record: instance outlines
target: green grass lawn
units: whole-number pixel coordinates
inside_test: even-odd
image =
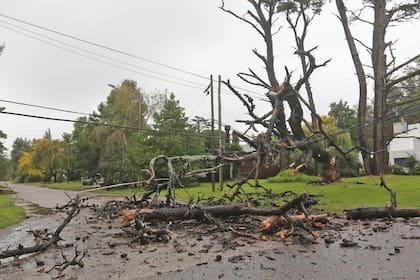
[[[274,193],[281,193],[289,190],[298,193],[308,192],[308,194],[323,195],[319,197],[320,203],[314,207],[321,211],[330,212],[341,213],[343,209],[347,209],[361,207],[384,207],[390,205],[390,195],[386,190],[380,187],[380,181],[378,176],[346,178],[336,183],[326,185],[308,184],[311,182],[318,181],[319,177],[309,176],[300,173],[296,176],[290,176],[290,171],[284,171],[275,177],[264,180],[260,180],[260,184],[267,188],[271,188]],[[388,175],[384,177],[387,185],[397,193],[397,199],[398,207],[411,208],[420,208],[420,176],[410,176]],[[225,194],[231,194],[232,190],[225,186],[223,191],[211,192],[211,183],[203,183],[187,188],[187,192],[182,189],[177,189],[176,194],[177,199],[188,201],[191,195],[195,199],[209,197],[221,198]],[[87,188],[79,182],[70,182],[72,183],[50,184],[45,184],[44,186],[60,189],[73,190],[83,190]],[[97,191],[103,193],[124,195],[138,193],[141,191],[133,187],[128,189],[117,189]],[[245,185],[244,188],[246,192],[256,192],[252,187]],[[283,203],[280,199],[279,202]]]
[[[10,196],[10,193],[6,192],[1,189],[0,190],[0,228],[4,228],[11,225],[16,224],[22,221],[25,217],[25,213],[23,209],[19,207],[14,206],[14,204],[13,200]]]
[[[313,207],[322,211],[340,213],[345,209],[361,207],[382,207],[390,205],[390,197],[389,192],[380,187],[380,181],[378,176],[350,178],[341,180],[341,182],[325,185],[308,184],[309,182],[317,180],[317,178],[303,175],[295,177],[281,175],[276,177],[265,180],[260,180],[260,184],[267,188],[271,188],[274,193],[284,192],[289,190],[297,193],[301,193],[305,192],[309,194],[323,195],[319,197],[320,203]],[[387,185],[393,189],[397,194],[397,199],[398,207],[407,208],[420,208],[420,176],[409,176],[387,175],[385,178]],[[217,197],[222,197],[224,193],[231,194],[232,190],[224,186],[224,191],[211,193],[211,184],[205,183],[188,189],[188,193],[195,198],[212,196]],[[185,191],[179,190],[177,193],[177,198],[183,200],[188,200],[189,196]],[[253,191],[251,187],[245,186],[245,191]]]

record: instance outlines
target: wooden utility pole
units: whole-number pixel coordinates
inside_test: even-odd
[[[215,144],[214,125],[214,97],[213,99],[214,94],[213,81],[213,75],[210,75],[210,85],[211,105],[211,153],[214,154],[215,150]],[[216,191],[215,184],[215,173],[213,172],[211,173],[212,191],[214,192]]]
[[[222,76],[218,75],[218,120],[219,140],[219,155],[222,156],[222,146],[223,146],[221,125],[222,123],[222,115],[221,96],[221,77]],[[222,191],[223,189],[223,167],[219,167],[219,190]]]

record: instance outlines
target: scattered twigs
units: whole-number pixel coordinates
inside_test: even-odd
[[[62,257],[65,261],[59,264],[56,264],[50,269],[44,272],[48,273],[55,269],[56,270],[57,270],[59,274],[57,278],[62,279],[63,275],[63,271],[70,266],[78,266],[83,269],[84,265],[83,259],[86,255],[88,251],[78,251],[77,247],[75,247],[74,256],[70,261],[64,253],[62,248],[60,247]]]
[[[63,230],[67,225],[74,217],[78,215],[81,206],[79,197],[78,196],[72,199],[72,203],[68,205],[72,207],[68,213],[67,217],[64,220],[51,235],[47,238],[41,238],[41,242],[40,242],[35,245],[30,247],[26,247],[20,246],[16,249],[10,250],[5,250],[0,253],[0,259],[27,254],[44,251],[52,245],[63,239],[59,236]]]

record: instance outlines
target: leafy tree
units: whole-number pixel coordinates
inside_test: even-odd
[[[23,155],[24,152],[31,152],[32,146],[32,141],[28,139],[20,137],[16,138],[14,142],[13,142],[11,154],[11,163],[12,173],[13,177],[17,176],[18,171],[18,167],[19,161]]]
[[[184,109],[179,105],[179,101],[175,99],[174,94],[171,94],[165,101],[164,105],[161,111],[154,114],[154,129],[162,132],[153,136],[156,144],[161,154],[164,154],[168,156],[185,155],[193,155],[203,153],[203,139],[198,135],[198,131],[191,126],[188,122],[188,118],[185,116]]]
[[[137,82],[130,80],[124,80],[120,86],[114,87],[108,96],[106,102],[100,104],[98,109],[101,119],[113,124],[136,127],[143,127],[145,124],[145,117],[147,114],[147,106],[144,100],[143,94],[137,86]]]
[[[361,166],[358,157],[358,152],[354,151],[349,154],[347,159],[343,157],[341,153],[327,141],[324,137],[320,137],[319,140],[321,146],[329,152],[332,156],[336,157],[337,161],[337,170],[342,177],[355,176],[359,176],[359,170]],[[328,133],[335,144],[345,151],[350,150],[354,145],[352,141],[350,132],[346,132],[341,129],[336,123],[335,119],[329,116],[322,116],[321,118],[324,131]],[[305,127],[305,133],[310,133],[310,131]]]
[[[131,162],[131,166],[135,166],[137,168],[132,172],[140,176],[140,169],[147,167],[150,160],[158,155],[175,156],[204,154],[204,137],[198,133],[198,129],[188,123],[188,119],[185,115],[184,110],[179,104],[179,101],[175,99],[174,93],[164,100],[163,106],[160,112],[156,112],[153,117],[155,122],[153,126],[155,132],[143,131],[136,133],[133,143],[128,147],[127,154],[127,159]]]
[[[32,158],[32,154],[29,152],[23,152],[23,153],[18,162],[18,168],[17,172],[18,178],[18,182],[27,182],[38,181],[42,179],[43,173],[41,169],[36,168],[33,162]]]
[[[7,135],[0,130],[0,180],[6,178],[8,174],[9,166],[9,160],[7,159],[5,154],[6,150],[7,150],[2,141],[2,139],[6,139]]]
[[[65,167],[66,156],[65,149],[65,144],[63,141],[55,140],[51,140],[47,138],[42,138],[34,141],[31,154],[33,166],[43,171],[44,180],[49,181],[52,177],[54,182],[58,182],[58,176],[63,174]]]
[[[100,155],[100,145],[96,139],[95,128],[96,128],[95,123],[97,123],[98,119],[92,116],[90,117],[84,117],[78,118],[78,122],[74,124],[74,128],[71,137],[71,141],[73,164],[73,178],[79,178],[83,176],[92,177],[98,172],[98,162]]]
[[[416,167],[419,163],[419,161],[417,160],[415,155],[410,154],[405,160],[405,165],[409,170],[409,174],[412,175],[416,175]]]
[[[334,119],[336,126],[342,129],[349,129],[349,130],[353,144],[358,142],[357,129],[357,112],[348,105],[347,101],[340,100],[338,103],[334,102],[330,103],[330,109],[328,115]]]

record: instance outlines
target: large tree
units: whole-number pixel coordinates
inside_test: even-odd
[[[256,115],[254,102],[249,96],[241,95],[229,82],[225,83],[240,99],[247,109],[249,114],[253,119],[244,122],[252,126],[261,125],[267,130],[263,138],[253,141],[243,135],[240,137],[258,149],[258,163],[279,157],[283,167],[285,158],[284,150],[299,149],[304,152],[301,166],[307,166],[312,158],[324,165],[324,169],[332,172],[324,172],[326,181],[336,180],[333,169],[336,163],[333,158],[326,150],[322,148],[316,135],[321,135],[326,138],[329,145],[335,145],[340,153],[345,154],[343,150],[334,144],[333,139],[323,130],[321,118],[314,109],[299,93],[316,68],[326,65],[328,61],[318,64],[313,54],[315,47],[305,51],[302,46],[297,50],[303,67],[302,76],[292,83],[292,75],[286,67],[285,78],[281,84],[278,79],[274,61],[274,28],[278,12],[287,11],[306,4],[305,9],[295,10],[301,14],[311,8],[311,3],[321,6],[323,1],[276,1],[248,0],[251,7],[244,16],[238,14],[226,8],[223,2],[221,7],[224,11],[251,26],[264,41],[265,45],[264,54],[254,48],[253,52],[264,64],[268,81],[249,68],[249,73],[239,73],[240,77],[252,84],[263,87],[270,92],[267,94],[273,109],[262,116]],[[304,106],[308,109],[316,121],[317,125],[312,125],[304,119],[303,114]],[[286,122],[286,103],[290,110],[290,116]],[[310,134],[305,134],[303,128],[305,124],[309,126]],[[277,138],[279,145],[273,145],[273,137]],[[299,36],[295,36],[298,42],[301,40]],[[302,56],[307,58],[302,60]]]
[[[65,145],[64,141],[48,139],[49,138],[42,138],[34,141],[33,143],[31,155],[33,164],[36,168],[41,170],[43,172],[44,180],[49,181],[51,177],[54,182],[58,182],[59,176],[63,175],[66,168],[66,156],[68,156],[65,152]]]
[[[368,151],[362,150],[364,158],[371,154],[374,156],[374,173],[389,172],[389,155],[387,149],[387,143],[392,136],[392,128],[389,116],[393,105],[390,99],[392,91],[403,82],[420,74],[420,69],[414,69],[405,73],[404,70],[420,57],[420,55],[416,55],[404,61],[397,63],[397,59],[394,55],[396,41],[385,38],[390,27],[403,22],[417,17],[420,10],[420,4],[418,0],[408,1],[366,0],[362,4],[362,8],[357,11],[350,11],[353,18],[361,23],[369,25],[372,29],[372,41],[371,45],[362,42],[357,40],[369,53],[371,58],[372,78],[374,81],[374,112],[373,151]],[[363,79],[364,71],[354,43],[355,40],[351,34],[347,18],[347,9],[342,0],[336,0],[337,6],[355,66],[358,73],[360,89],[361,89],[359,111],[359,129],[362,133],[365,125],[362,121],[366,119],[366,101],[364,93],[362,95],[362,90],[365,91],[366,80]],[[368,9],[372,13],[365,13]],[[361,141],[364,137],[360,137]]]
[[[185,115],[184,108],[180,106],[179,101],[176,99],[174,94],[170,94],[164,101],[163,105],[160,111],[153,114],[154,124],[151,130],[136,132],[134,144],[128,148],[128,157],[134,166],[136,166],[138,171],[142,168],[148,167],[150,160],[159,155],[164,155],[169,157],[176,156],[196,155],[205,153],[204,146],[205,138],[198,130],[198,126],[191,125],[188,119]]]

